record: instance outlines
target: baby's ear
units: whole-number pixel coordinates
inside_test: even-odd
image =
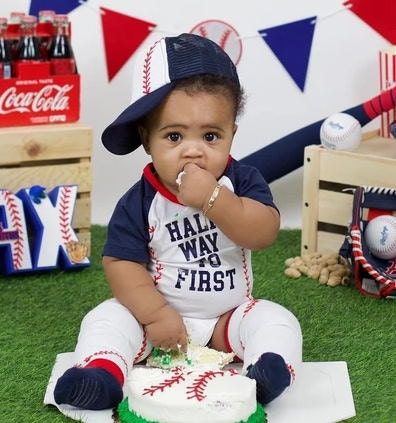
[[[140,138],[141,138],[143,147],[147,154],[150,154],[149,147],[148,136],[148,132],[146,128],[142,126],[138,126],[138,130]]]

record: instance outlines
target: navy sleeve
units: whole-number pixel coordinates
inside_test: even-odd
[[[268,185],[259,171],[254,167],[244,165],[234,162],[234,173],[236,185],[235,186],[235,192],[238,196],[250,198],[272,207],[278,210],[274,203],[272,194]]]
[[[149,256],[147,247],[149,240],[147,218],[147,213],[145,212],[144,201],[142,193],[142,184],[138,182],[135,186],[128,191],[118,202],[108,225],[107,239],[103,251],[103,255],[136,262],[145,263],[149,262]]]

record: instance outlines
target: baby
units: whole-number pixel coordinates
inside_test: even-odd
[[[137,69],[138,74],[134,79],[134,100],[104,132],[102,138],[104,146],[112,153],[121,155],[130,153],[142,145],[153,161],[144,168],[142,178],[119,200],[109,224],[107,240],[103,252],[104,270],[114,296],[88,313],[83,320],[75,352],[75,367],[68,370],[57,382],[54,394],[56,402],[88,409],[102,409],[115,406],[122,398],[122,386],[133,365],[145,359],[154,347],[185,350],[188,339],[199,345],[208,345],[220,351],[235,353],[244,364],[243,371],[257,382],[257,400],[264,405],[282,393],[293,381],[302,358],[302,337],[299,323],[292,313],[278,304],[252,298],[253,277],[251,266],[251,251],[264,248],[274,243],[279,229],[279,214],[267,184],[255,168],[241,165],[229,155],[237,128],[236,120],[243,106],[243,93],[235,67],[226,53],[214,42],[196,35],[182,33],[180,36],[163,38],[150,47]]]

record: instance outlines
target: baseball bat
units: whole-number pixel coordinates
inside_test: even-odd
[[[303,165],[304,155],[304,148],[309,145],[320,144],[320,128],[325,118],[295,131],[279,139],[251,154],[239,160],[240,163],[256,167],[261,173],[268,183],[272,182],[293,171]],[[382,113],[388,111],[396,106],[396,86],[372,98],[361,104],[343,111],[357,119],[362,127]]]

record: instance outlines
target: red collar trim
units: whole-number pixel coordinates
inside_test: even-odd
[[[166,198],[171,201],[177,204],[183,204],[178,201],[177,197],[166,188],[159,180],[154,172],[153,163],[148,163],[143,170],[143,174],[146,179],[153,187],[157,191]],[[231,155],[229,155],[228,160],[225,171],[226,171],[231,164],[233,159]]]
[[[154,172],[153,164],[149,162],[145,167],[143,171],[143,175],[147,180],[153,187],[153,188],[166,198],[171,201],[178,204],[182,204],[177,200],[177,197],[166,188],[159,180]]]

